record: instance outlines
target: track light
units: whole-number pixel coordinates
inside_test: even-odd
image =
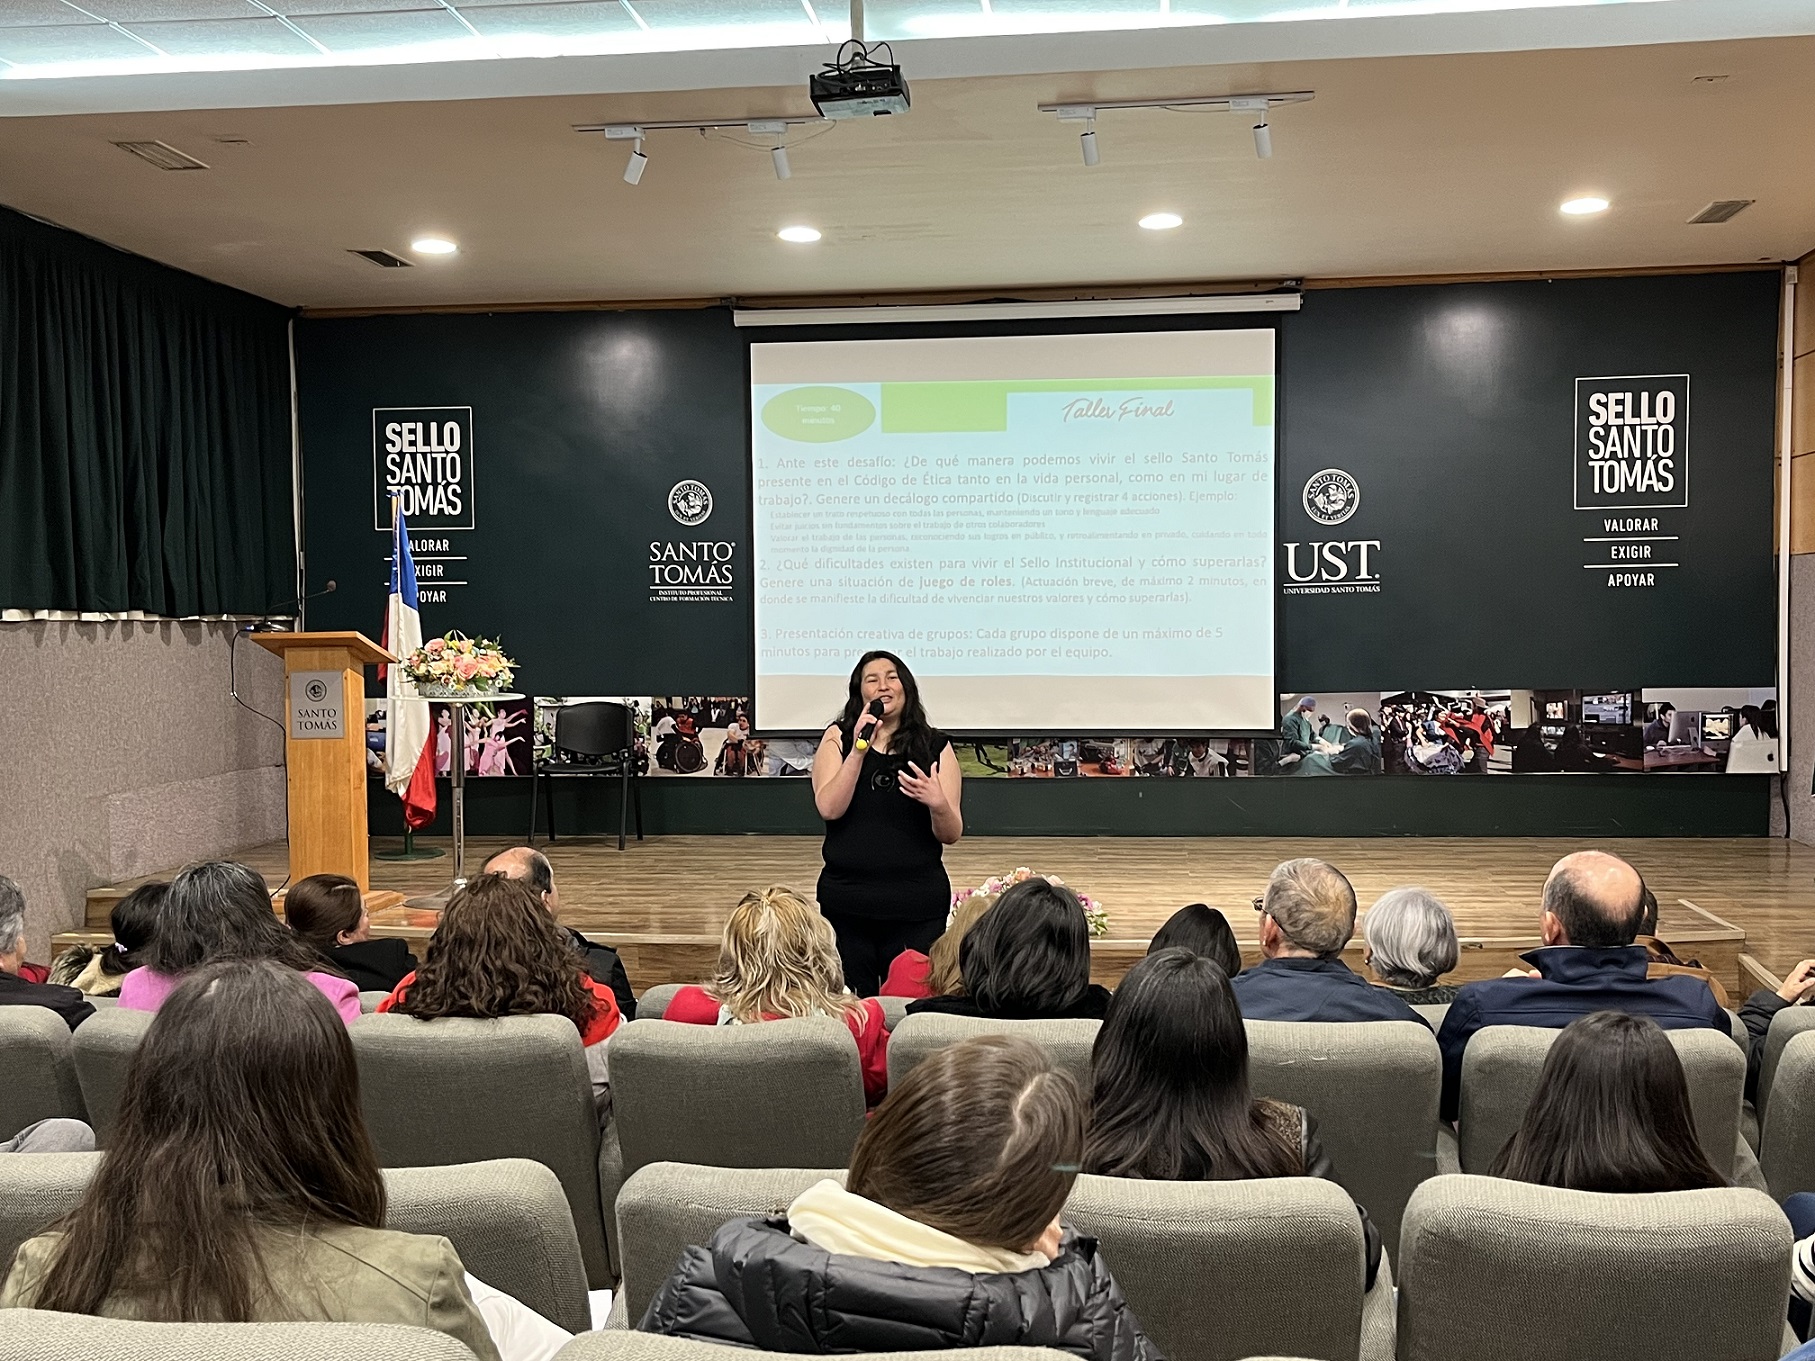
[[[1262,121],[1254,125],[1252,129],[1256,154],[1259,159],[1270,159],[1272,155],[1272,146],[1270,128],[1264,117]]]
[[[786,146],[777,144],[771,151],[771,156],[776,178],[785,181],[791,177],[791,167]]]
[[[1094,124],[1080,135],[1080,139],[1083,161],[1086,166],[1095,166],[1099,163],[1100,155],[1098,148]]]
[[[625,182],[633,186],[639,184],[649,160],[643,149],[643,139],[639,137],[636,140],[626,165],[623,176]]]

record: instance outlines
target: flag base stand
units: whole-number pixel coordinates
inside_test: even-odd
[[[406,829],[401,848],[373,851],[373,859],[391,861],[415,861],[442,858],[447,854],[444,850],[434,847],[417,847],[414,843],[414,829]]]

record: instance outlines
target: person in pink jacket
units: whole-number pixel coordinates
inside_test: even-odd
[[[190,866],[174,878],[158,911],[152,940],[143,953],[144,965],[127,973],[120,987],[119,1006],[155,1013],[187,974],[204,965],[230,961],[267,960],[302,973],[333,1005],[344,1022],[361,1015],[357,988],[350,980],[333,972],[314,949],[296,935],[276,916],[264,878],[243,864],[215,861]]]

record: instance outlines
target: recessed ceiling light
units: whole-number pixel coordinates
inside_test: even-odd
[[[787,242],[803,244],[816,242],[821,239],[822,233],[813,227],[802,225],[794,225],[780,229],[777,234],[779,238]]]
[[[1591,215],[1605,211],[1609,206],[1608,200],[1594,196],[1585,196],[1564,201],[1560,206],[1560,211],[1567,215]]]
[[[419,254],[432,255],[451,255],[458,250],[456,243],[443,237],[427,236],[412,240],[411,249]]]
[[[1141,228],[1154,231],[1171,230],[1182,225],[1182,217],[1172,212],[1155,212],[1147,215],[1140,219],[1138,224]]]

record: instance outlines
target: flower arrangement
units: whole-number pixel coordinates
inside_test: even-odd
[[[1016,868],[1009,873],[992,877],[976,888],[959,891],[953,895],[951,906],[953,912],[967,900],[980,897],[994,898],[1013,885],[1035,877],[1042,878],[1055,885],[1066,886],[1057,875],[1036,871],[1024,866]],[[1081,891],[1073,889],[1083,906],[1090,937],[1103,937],[1107,935],[1110,915],[1101,903]]]
[[[488,639],[471,639],[455,631],[428,641],[404,657],[401,663],[405,674],[422,698],[447,698],[489,694],[507,690],[514,677],[514,662],[505,655],[497,641]]]

